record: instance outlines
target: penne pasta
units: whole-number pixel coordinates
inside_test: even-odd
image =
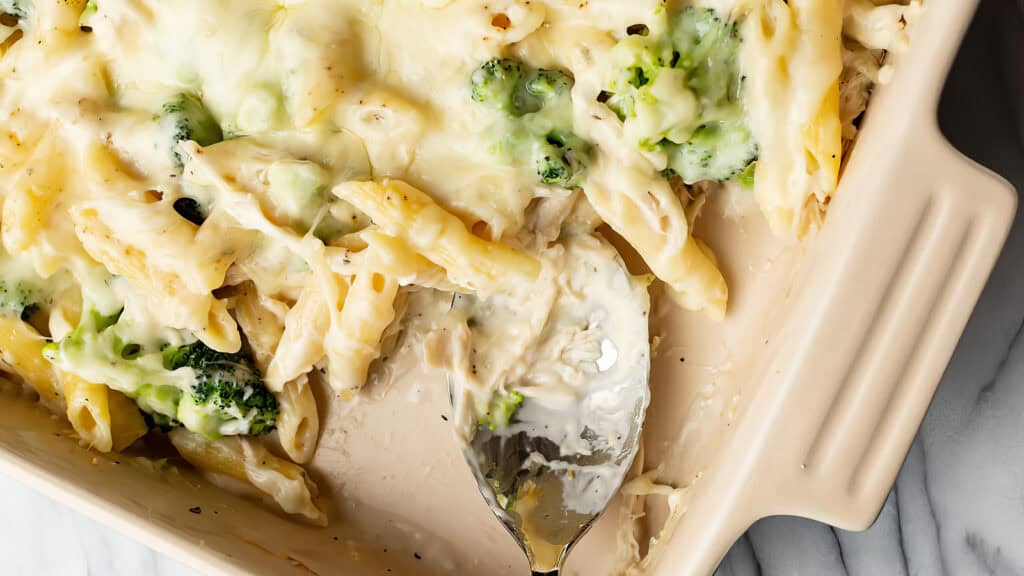
[[[311,460],[316,448],[319,431],[319,420],[316,401],[308,382],[307,375],[303,373],[283,384],[275,394],[279,404],[279,413],[277,421],[278,438],[285,453],[296,463],[306,463]],[[249,344],[258,367],[265,373],[273,359],[275,351],[284,332],[285,320],[288,310],[283,303],[261,296],[248,284],[236,299],[235,314]]]
[[[330,323],[330,318],[327,303],[318,285],[312,283],[307,286],[294,306],[289,311],[285,319],[283,332],[266,372],[266,381],[269,388],[276,392],[282,391],[286,383],[295,379],[308,372],[325,355],[324,342]]]
[[[277,423],[278,438],[286,454],[295,462],[302,464],[308,463],[312,459],[316,449],[319,431],[319,418],[316,401],[306,376],[302,375],[286,383],[277,397],[280,405],[280,412]]]
[[[397,238],[384,233],[374,227],[360,231],[357,235],[364,243],[374,246],[373,257],[375,261],[374,265],[379,272],[395,279],[402,286],[418,286],[451,292],[466,292],[466,289],[449,281],[445,270],[414,251],[408,244]],[[355,276],[364,259],[372,256],[369,252],[331,246],[326,249],[326,257],[329,267],[337,274],[345,276]]]
[[[107,400],[111,423],[112,445],[113,452],[119,452],[129,447],[148,432],[148,427],[138,406],[135,402],[120,392],[107,388]]]
[[[4,193],[0,226],[4,249],[11,254],[18,254],[28,250],[44,231],[56,196],[60,194],[66,169],[65,152],[61,149],[55,128],[46,132],[9,187]]]
[[[248,283],[243,285],[240,292],[234,299],[235,318],[245,336],[257,366],[262,372],[266,372],[284,332],[286,318],[289,308],[285,303],[259,294],[253,285]]]
[[[622,165],[599,165],[596,169],[600,172],[607,170],[600,182],[608,182],[613,189],[595,181],[585,189],[587,199],[601,218],[636,249],[655,275],[672,289],[670,293],[679,305],[687,309],[701,311],[719,319],[725,316],[728,297],[728,287],[709,248],[688,234],[686,217],[679,201],[667,191],[667,183],[640,177]],[[650,191],[660,189],[659,194]]]
[[[287,513],[297,515],[316,525],[326,525],[326,515],[316,506],[317,487],[301,467],[272,455],[259,443],[246,438],[227,437],[212,441],[182,428],[178,428],[170,432],[169,439],[184,459],[205,474],[225,477],[249,486],[270,499]]]
[[[385,330],[395,317],[394,303],[399,285],[395,279],[377,271],[378,251],[373,243],[364,252],[361,266],[349,290],[338,322],[332,324],[327,334],[326,352],[328,360],[328,381],[336,393],[350,395],[365,383],[369,366],[380,354],[381,338]]]
[[[32,326],[16,318],[0,316],[0,357],[4,366],[15,374],[38,394],[43,404],[55,411],[63,411],[63,392],[57,385],[56,375],[50,363],[45,360],[42,351],[47,342]]]
[[[461,220],[438,205],[425,193],[400,180],[385,179],[380,182],[349,182],[334,188],[334,194],[365,212],[385,233],[402,239],[427,259],[446,270],[449,280],[466,289],[488,293],[499,291],[511,282],[534,280],[540,274],[540,264],[535,258],[499,243],[484,240],[472,234]]]
[[[161,214],[157,221],[165,226],[152,228],[155,212],[148,209],[149,204],[123,199],[113,199],[80,205],[72,213],[76,234],[89,255],[113,273],[123,276],[142,290],[165,325],[192,331],[211,348],[229,352],[239,350],[241,343],[236,324],[228,312],[225,302],[215,299],[210,288],[222,282],[227,267],[213,268],[211,260],[204,261],[188,250],[195,233],[188,229],[188,222],[171,214]],[[183,270],[183,262],[194,268],[201,267],[205,270],[190,278]],[[152,250],[175,250],[176,254],[153,254]]]
[[[66,415],[80,439],[90,447],[102,452],[110,452],[113,447],[113,435],[110,410],[108,403],[108,388],[101,384],[93,384],[71,374],[66,374],[62,376],[64,394],[67,406]]]
[[[842,131],[839,113],[839,78],[842,71],[841,36],[844,4],[839,0],[768,0],[755,3],[743,26],[746,50],[747,98],[753,130],[761,143],[754,183],[755,195],[773,231],[780,236],[800,237],[820,222],[824,206],[836,189],[842,153]]]
[[[40,396],[40,400],[51,409],[64,412],[76,433],[89,446],[101,452],[118,451],[126,447],[146,433],[147,428],[137,406],[127,398],[101,384],[93,384],[71,374],[54,370],[42,355],[46,340],[28,324],[18,319],[0,316],[0,357],[3,363]]]

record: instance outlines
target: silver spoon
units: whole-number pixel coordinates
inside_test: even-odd
[[[527,396],[506,427],[493,428],[478,424],[470,442],[464,446],[464,456],[487,503],[528,557],[533,575],[558,575],[569,552],[608,505],[619,488],[637,452],[649,394],[650,351],[647,326],[648,301],[646,289],[630,276],[617,253],[609,245],[590,236],[570,242],[566,247],[567,271],[576,275],[579,295],[560,295],[548,323],[579,319],[600,343],[601,354],[583,380],[574,384],[575,396],[568,405]],[[448,376],[453,405],[459,397],[457,379]],[[581,303],[588,314],[580,318]]]

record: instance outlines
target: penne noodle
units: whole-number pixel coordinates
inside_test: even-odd
[[[51,364],[43,357],[43,351],[46,341],[32,326],[16,318],[0,316],[0,358],[5,366],[16,374],[21,380],[35,391],[44,405],[55,411],[63,411],[63,391],[56,386],[57,379]]]
[[[287,513],[300,516],[317,525],[326,525],[326,516],[315,504],[317,487],[301,467],[271,454],[259,443],[247,438],[226,437],[211,441],[199,435],[182,428],[176,428],[169,433],[169,439],[184,459],[205,474],[222,476],[249,486],[272,500]]]
[[[336,393],[349,395],[364,385],[370,364],[380,355],[381,338],[385,330],[395,317],[394,304],[399,285],[395,279],[377,271],[376,263],[379,259],[376,246],[372,244],[364,253],[361,267],[346,296],[346,304],[341,312],[339,322],[332,324],[327,334],[326,352],[328,360],[328,381]]]
[[[335,188],[333,194],[351,203],[364,212],[387,234],[403,239],[416,251],[445,270],[451,282],[469,290],[490,293],[499,291],[512,282],[535,280],[540,272],[540,263],[533,257],[499,243],[485,240],[471,234],[462,221],[438,205],[425,193],[400,180],[385,179],[380,182],[348,182]]]
[[[306,376],[303,375],[285,384],[281,392],[277,394],[280,410],[277,423],[278,437],[284,451],[295,463],[305,464],[311,460],[316,450],[319,431],[319,418],[316,401]]]
[[[90,447],[102,452],[110,452],[113,447],[113,435],[108,400],[107,387],[101,384],[93,384],[71,374],[66,374],[62,377],[64,394],[67,406],[66,415],[81,440]]]

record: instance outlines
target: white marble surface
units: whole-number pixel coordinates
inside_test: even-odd
[[[1024,575],[1024,339],[1020,338],[1024,324],[1024,224],[1019,218],[1007,248],[964,336],[893,491],[873,529],[856,535],[812,522],[787,517],[761,521],[737,543],[719,569],[719,576],[835,576]],[[1024,191],[1024,0],[986,0],[951,79],[947,99],[942,115],[945,131],[964,152],[1003,174]],[[23,575],[184,576],[195,572],[9,479],[0,476],[0,557],[5,558],[5,574]]]
[[[9,576],[190,576],[197,573],[133,540],[53,501],[15,480],[0,475],[0,509],[4,512],[0,520],[0,558],[5,558],[2,574]]]

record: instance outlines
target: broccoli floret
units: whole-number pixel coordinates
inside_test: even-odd
[[[94,309],[83,313],[78,326],[61,340],[52,342],[46,345],[43,350],[44,356],[52,362],[59,362],[65,352],[84,350],[100,339],[101,335],[109,328],[116,324],[124,309],[117,310],[114,314],[106,315]],[[116,335],[112,335],[110,348],[120,354],[119,346],[123,346],[122,341]]]
[[[541,69],[529,74],[520,91],[520,95],[516,100],[516,110],[519,115],[534,113],[546,108],[553,108],[564,104],[571,105],[570,92],[574,83],[572,77],[560,70],[549,70]],[[571,106],[567,106],[565,113],[571,113]]]
[[[506,131],[506,140],[500,148],[509,152],[512,157],[518,158],[530,154],[540,183],[574,189],[581,185],[591,159],[592,146],[573,133],[571,90],[573,86],[573,78],[561,70],[530,69],[518,61],[507,59],[493,59],[483,64],[472,76],[473,100],[488,104],[506,113],[511,124]]]
[[[135,342],[131,336],[139,327],[132,324],[131,318],[123,319],[121,310],[108,316],[93,310],[83,315],[78,327],[59,342],[51,343],[44,348],[44,356],[63,369],[93,382],[103,383],[133,399],[155,426],[162,427],[181,425],[210,439],[225,435],[265,434],[274,428],[278,412],[277,400],[264,384],[261,376],[250,357],[242,353],[229,354],[213,350],[200,342],[178,345],[167,345],[164,336],[181,343],[187,336],[175,330],[163,329],[159,338],[142,338],[145,342]]]
[[[571,133],[551,132],[537,142],[534,152],[534,160],[538,175],[543,183],[570,189],[578,187],[581,183],[591,157],[591,148],[589,144]]]
[[[79,18],[79,27],[84,32],[88,32],[92,30],[90,23],[90,21],[97,12],[98,10],[98,5],[96,0],[88,0]]]
[[[598,97],[624,121],[626,138],[644,152],[664,152],[661,158],[667,158],[667,169],[690,184],[703,180],[721,181],[732,178],[743,172],[757,156],[757,145],[746,122],[742,102],[743,81],[738,63],[741,40],[736,24],[719,16],[714,10],[689,7],[668,16],[665,35],[628,35],[612,50],[612,61],[622,71]]]
[[[569,92],[573,86],[573,80],[569,75],[562,71],[558,70],[549,70],[541,69],[527,81],[525,86],[528,93],[539,97],[545,101],[549,101],[554,98],[563,96]]]
[[[245,134],[250,134],[266,132],[281,124],[285,112],[281,92],[266,88],[255,88],[248,92],[239,106],[235,120],[237,130]]]
[[[646,151],[653,151],[665,140],[678,143],[683,142],[691,134],[698,122],[700,114],[700,102],[685,85],[685,74],[682,70],[667,68],[659,69],[652,81],[637,91],[632,113],[624,121],[624,134],[628,141]]]
[[[522,64],[516,60],[495,58],[485,62],[471,75],[472,96],[473,100],[506,112],[514,113],[517,109],[515,101],[521,90],[525,75]]]
[[[276,215],[304,233],[312,226],[318,217],[325,217],[321,213],[329,197],[330,174],[318,164],[306,161],[290,160],[280,160],[270,165],[266,172],[267,185],[270,198],[276,209]]]
[[[478,417],[478,425],[484,427],[494,430],[508,426],[516,413],[524,401],[524,396],[520,393],[515,391],[511,391],[506,393],[495,393],[491,398],[488,404],[486,412]]]
[[[722,102],[735,102],[739,100],[741,85],[738,58],[741,42],[736,24],[722,19],[713,9],[696,8],[690,7],[679,13],[674,20],[672,35],[672,45],[679,58],[674,66],[687,72],[689,85],[703,101],[712,105]]]
[[[27,19],[30,15],[33,8],[33,2],[30,0],[0,0],[0,13],[6,14],[15,18],[20,21]]]
[[[12,256],[0,247],[0,316],[13,317],[19,317],[23,320],[28,320],[44,305],[48,303],[49,295],[45,282],[38,275],[31,259],[25,256]]]
[[[9,282],[0,278],[0,316],[17,317],[27,320],[37,310],[43,295],[41,290],[36,286],[28,282],[20,281]]]
[[[610,58],[620,72],[612,79],[609,88],[600,94],[598,98],[616,113],[622,120],[635,114],[636,101],[640,97],[639,90],[651,84],[660,69],[672,66],[673,55],[661,38],[651,38],[644,36],[629,36],[618,43],[612,50]]]
[[[177,415],[185,427],[210,437],[216,437],[228,431],[240,434],[262,435],[274,429],[279,409],[276,399],[266,387],[258,370],[249,356],[239,353],[226,353],[215,351],[199,341],[188,345],[164,350],[164,365],[166,369],[191,368],[195,373],[190,392],[182,396]]]
[[[131,395],[145,415],[148,415],[155,426],[163,429],[183,425],[176,417],[183,392],[175,386],[164,385],[144,384]]]
[[[223,132],[217,121],[196,95],[188,93],[179,93],[163,105],[158,119],[165,134],[172,158],[176,166],[182,167],[184,160],[177,148],[178,143],[184,141],[193,141],[202,146],[208,146],[223,140]]]
[[[681,176],[687,184],[706,180],[724,181],[739,175],[757,158],[758,148],[746,126],[738,122],[715,122],[699,126],[685,143],[678,145],[669,145],[665,148],[669,151],[669,167]]]

